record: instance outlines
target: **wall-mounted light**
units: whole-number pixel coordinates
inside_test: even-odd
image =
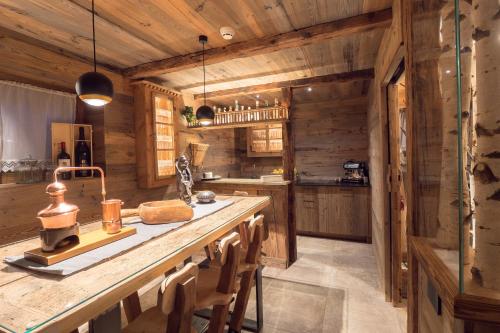
[[[77,94],[82,101],[91,106],[103,106],[111,102],[114,93],[113,89],[113,85],[110,79],[104,75],[97,72],[96,67],[95,35],[95,21],[94,0],[92,0],[92,20],[93,42],[93,51],[94,71],[85,73],[78,78],[75,87]]]
[[[308,87],[307,90],[307,92],[311,92],[312,91],[312,87]]]

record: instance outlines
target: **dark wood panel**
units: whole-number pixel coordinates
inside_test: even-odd
[[[369,242],[371,241],[371,221],[369,213],[370,209],[370,188],[364,188],[341,187],[331,186],[321,186],[315,187],[295,186],[295,193],[296,197],[295,204],[295,209],[297,221],[297,229],[299,233],[321,236],[328,236],[332,238],[339,238],[362,239]]]

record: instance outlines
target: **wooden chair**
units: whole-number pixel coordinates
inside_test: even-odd
[[[200,269],[197,289],[196,294],[196,310],[201,310],[212,306],[212,313],[209,324],[208,333],[223,333],[229,312],[229,307],[235,293],[238,289],[238,283],[236,280],[238,266],[240,259],[240,237],[238,233],[234,232],[221,240],[218,246],[219,252],[215,261],[217,264],[215,268]]]
[[[237,294],[235,305],[232,313],[229,328],[231,332],[241,332],[242,327],[249,298],[252,288],[256,271],[259,264],[264,233],[264,227],[263,223],[264,217],[263,215],[259,215],[250,221],[247,228],[248,242],[248,248],[243,251],[238,269],[238,273],[241,277],[239,290]]]
[[[149,309],[143,312],[133,321],[121,331],[127,333],[165,332],[170,333],[193,333],[191,324],[195,307],[196,297],[196,290],[198,279],[199,270],[196,264],[189,263],[180,270],[169,276],[162,282],[158,294],[158,299],[157,306]]]
[[[256,271],[258,267],[261,254],[261,250],[264,233],[264,215],[259,215],[251,219],[246,227],[245,235],[248,236],[247,242],[248,246],[247,248],[242,247],[240,251],[240,261],[238,267],[237,289],[234,290],[237,295],[235,305],[232,313],[229,327],[231,332],[240,332],[242,327],[249,298],[252,288]],[[215,271],[221,268],[217,261],[212,261],[209,266],[209,271]],[[206,270],[200,269],[201,275]]]

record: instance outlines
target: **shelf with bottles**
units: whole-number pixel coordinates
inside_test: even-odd
[[[188,124],[189,128],[197,129],[224,128],[248,127],[261,124],[265,124],[282,122],[288,120],[288,108],[284,106],[275,106],[273,107],[258,108],[236,111],[231,109],[227,111],[217,109],[213,124],[208,126],[203,126],[196,121]]]
[[[93,166],[92,137],[92,125],[84,124],[60,123],[51,123],[51,157],[54,167],[61,166]],[[93,177],[93,171],[76,171],[61,174],[61,178],[66,180]],[[64,142],[64,150],[67,155],[62,154],[62,146]]]

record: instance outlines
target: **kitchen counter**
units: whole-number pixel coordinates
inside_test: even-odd
[[[370,185],[369,184],[347,183],[337,182],[334,180],[305,180],[301,181],[296,181],[295,184],[297,186],[327,186],[346,187],[370,187]]]
[[[242,192],[252,196],[267,196],[271,197],[271,204],[260,212],[264,215],[265,235],[262,250],[262,261],[264,265],[273,266],[283,268],[288,267],[295,258],[296,248],[296,230],[295,225],[290,217],[289,198],[292,181],[264,182],[260,179],[232,178],[220,178],[222,179],[207,181],[199,181],[195,183],[194,190],[210,190],[220,195],[231,195],[236,192]]]
[[[204,181],[204,180],[200,181],[200,183],[213,184],[224,184],[247,185],[254,185],[275,186],[282,186],[291,184],[291,181],[284,181],[286,180],[278,181],[269,181],[265,182],[260,179],[242,178],[220,178],[222,179]]]

